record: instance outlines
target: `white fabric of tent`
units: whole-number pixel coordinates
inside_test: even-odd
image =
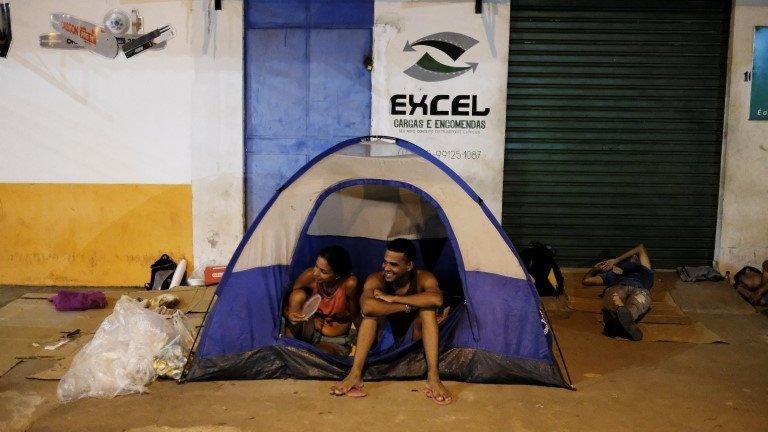
[[[299,237],[317,202],[327,190],[343,182],[358,180],[375,180],[387,184],[409,185],[432,198],[444,214],[462,259],[465,271],[479,271],[525,280],[526,275],[517,258],[480,205],[452,178],[434,163],[383,138],[370,138],[320,158],[282,191],[277,196],[248,240],[233,268],[234,272],[275,265],[290,265]],[[406,189],[396,189],[367,184],[346,187],[328,196],[317,209],[309,227],[309,235],[332,235],[386,240],[396,237],[416,238],[445,237],[443,223],[438,223],[436,209],[424,202],[419,195]]]

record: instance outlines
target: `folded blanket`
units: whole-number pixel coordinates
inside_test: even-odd
[[[685,266],[683,267],[677,267],[677,272],[683,282],[692,282],[708,280],[711,281],[719,281],[725,278],[711,267],[707,266]]]
[[[78,292],[61,290],[55,295],[49,298],[49,301],[53,303],[57,311],[70,311],[105,308],[107,304],[106,296],[103,292],[97,291]]]

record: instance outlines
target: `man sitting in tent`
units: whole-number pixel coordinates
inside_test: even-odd
[[[382,265],[382,270],[368,276],[364,285],[361,300],[363,318],[358,331],[356,350],[353,365],[347,377],[340,383],[330,388],[333,395],[354,395],[363,396],[362,387],[363,368],[369,351],[377,338],[377,330],[390,331],[396,341],[402,341],[422,339],[427,363],[427,381],[424,394],[439,404],[449,404],[452,400],[452,396],[442,383],[439,376],[438,361],[438,323],[436,311],[443,303],[443,295],[433,274],[425,270],[418,270],[414,268],[416,249],[411,241],[404,239],[396,239],[388,242]]]
[[[289,324],[286,329],[287,335],[313,344],[326,353],[342,356],[349,355],[353,335],[349,334],[353,322],[359,328],[360,322],[358,283],[357,279],[351,272],[351,261],[349,253],[342,246],[330,246],[320,250],[314,266],[304,271],[297,279],[289,296],[285,314]],[[316,303],[316,312],[310,317],[305,316],[304,308],[313,296]]]
[[[644,246],[640,244],[616,258],[599,262],[585,275],[582,281],[583,285],[604,286],[608,287],[603,291],[603,300],[604,334],[611,337],[625,333],[631,340],[638,341],[642,339],[643,334],[636,324],[649,310],[652,302],[650,292],[653,282],[654,273],[651,267],[649,256]]]

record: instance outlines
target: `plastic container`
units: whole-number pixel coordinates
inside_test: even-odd
[[[202,278],[188,278],[187,280],[188,286],[192,286],[195,287],[200,286],[204,286],[206,281]]]
[[[218,266],[209,266],[205,268],[204,277],[205,285],[211,285],[219,283],[227,267],[219,264]]]
[[[181,282],[184,277],[186,270],[187,261],[185,259],[181,259],[176,268],[173,275],[169,288],[174,288],[180,286]]]

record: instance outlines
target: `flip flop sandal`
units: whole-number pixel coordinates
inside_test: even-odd
[[[351,388],[345,393],[338,393],[335,391],[341,391],[341,389],[337,387],[334,387],[331,394],[334,396],[346,396],[356,398],[366,397],[367,393],[361,387],[355,386]]]
[[[434,394],[434,392],[431,388],[427,387],[425,387],[424,392],[426,397],[432,399],[436,404],[441,405],[447,405],[451,403],[452,402],[452,398],[444,399],[442,401],[437,399]]]
[[[358,398],[365,397],[368,395],[367,394],[362,388],[358,387],[352,387],[345,395],[349,397]]]

